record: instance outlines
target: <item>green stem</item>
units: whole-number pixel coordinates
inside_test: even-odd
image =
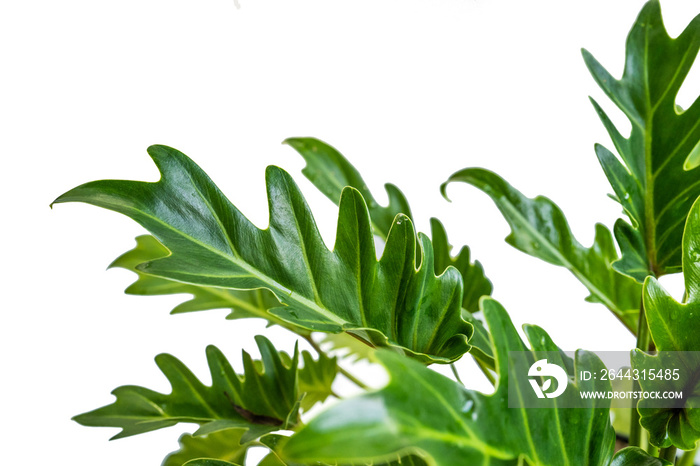
[[[452,363],[451,362],[450,367],[455,378],[460,384],[464,386],[464,384],[461,379],[454,363]]]
[[[672,445],[672,446],[665,448],[660,449],[659,454],[659,458],[664,459],[671,462],[671,463],[675,464],[677,448],[676,447]]]
[[[488,367],[481,361],[475,357],[474,358],[474,359],[477,364],[477,365],[482,372],[493,386],[495,387],[496,383],[495,377],[494,376],[490,371]]]
[[[338,364],[338,370],[341,374],[360,388],[364,390],[368,390],[371,388],[352,374]],[[312,339],[310,335],[305,335],[301,337],[303,337],[309,344],[319,355],[326,354],[316,342]],[[339,398],[338,396],[335,397]]]
[[[677,464],[677,466],[694,466],[695,462],[694,461],[697,454],[698,449],[696,446],[696,448],[690,451],[685,451],[681,457]]]
[[[640,310],[638,320],[637,341],[636,348],[646,352],[649,348],[650,338],[649,330],[644,309],[643,302],[640,305]],[[641,429],[639,413],[635,402],[633,400],[633,405],[631,409],[630,423],[629,446],[641,446]],[[638,381],[633,381],[633,390],[638,392],[641,388]]]

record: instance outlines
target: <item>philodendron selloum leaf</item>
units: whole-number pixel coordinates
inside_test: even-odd
[[[637,447],[626,447],[616,453],[610,466],[670,466],[673,464],[668,461],[651,456],[645,451]]]
[[[279,453],[282,449],[290,437],[278,434],[268,434],[260,439],[261,443],[268,447],[271,451],[257,466],[305,466],[309,463],[299,463],[282,458]],[[363,465],[380,466],[427,466],[426,461],[421,457],[414,455],[399,456],[395,455],[394,459],[387,461],[366,463],[362,463]],[[336,463],[330,463],[314,462],[313,465],[318,466],[340,466]]]
[[[412,218],[409,204],[402,192],[392,184],[385,185],[389,200],[389,205],[385,207],[378,204],[359,172],[340,152],[326,143],[315,138],[289,138],[283,142],[294,148],[305,160],[307,164],[302,172],[309,180],[335,204],[339,204],[343,189],[348,185],[359,191],[367,203],[371,218],[374,232],[382,238],[387,238],[389,230],[396,215],[402,214]],[[439,220],[434,217],[431,221],[431,238],[434,249],[435,272],[440,275],[450,264],[458,269],[463,276],[465,287],[463,298],[463,307],[470,312],[478,312],[478,302],[481,296],[490,295],[492,291],[492,284],[484,274],[483,267],[478,261],[470,262],[470,249],[465,245],[456,257],[451,256],[452,246],[449,244],[445,230]]]
[[[179,438],[180,449],[168,455],[164,460],[161,466],[182,466],[189,461],[203,458],[242,464],[244,463],[250,443],[242,443],[241,441],[246,429],[226,429],[210,433],[206,435],[196,436],[189,434],[184,434]]]
[[[377,351],[376,356],[389,373],[390,380],[386,388],[351,399],[344,400],[318,415],[296,433],[281,450],[282,457],[305,464],[317,461],[342,464],[389,459],[391,455],[414,453],[425,457],[428,464],[434,466],[516,464],[518,457],[525,458],[530,465],[608,465],[613,455],[614,434],[609,417],[609,401],[582,399],[580,391],[609,391],[609,381],[571,379],[565,393],[552,400],[555,406],[565,403],[578,408],[529,409],[508,407],[509,384],[515,384],[515,393],[521,394],[532,390],[526,377],[517,377],[507,362],[510,351],[528,351],[505,311],[496,301],[487,298],[482,300],[483,311],[494,342],[499,379],[494,395],[485,395],[471,390],[415,362],[386,351]],[[539,352],[562,354],[543,330],[533,326],[526,326],[525,330],[533,350],[529,355],[535,361]],[[574,375],[581,370],[599,371],[605,367],[593,353],[577,351]],[[562,356],[550,363],[573,369],[571,360]]]
[[[372,221],[373,231],[382,238],[387,238],[393,220],[399,213],[411,217],[410,205],[403,194],[395,185],[385,184],[390,203],[385,207],[378,204],[359,172],[341,153],[328,144],[315,138],[290,138],[284,141],[296,150],[306,160],[306,165],[302,172],[317,188],[336,204],[340,202],[342,190],[348,185],[358,190],[366,200]],[[434,266],[436,274],[441,274],[451,265],[459,271],[463,278],[464,288],[462,306],[466,311],[462,316],[474,326],[474,334],[471,342],[473,355],[492,367],[493,351],[483,323],[472,315],[479,308],[478,303],[481,296],[490,295],[493,289],[492,284],[485,275],[481,264],[477,261],[471,262],[469,248],[464,245],[457,256],[451,256],[452,246],[448,240],[444,226],[437,218],[431,218],[431,236],[434,252]]]
[[[257,336],[256,340],[261,354],[261,363],[256,363],[247,352],[243,352],[244,375],[240,376],[235,373],[222,353],[212,345],[207,348],[207,358],[212,378],[212,386],[206,386],[181,362],[171,355],[163,354],[156,357],[156,362],[172,386],[171,394],[162,394],[139,386],[123,386],[112,391],[117,400],[110,405],[74,417],[78,423],[88,426],[118,427],[123,430],[112,438],[121,438],[143,433],[174,425],[180,422],[195,423],[201,425],[195,435],[203,435],[229,428],[248,429],[242,436],[241,442],[246,442],[268,432],[293,426],[298,422],[298,412],[300,401],[304,394],[299,388],[298,351],[290,358],[282,353],[278,353],[270,342],[262,336]],[[305,358],[305,364],[316,364],[309,358]]]
[[[688,109],[682,110],[676,103],[676,97],[697,55],[700,44],[700,16],[696,17],[677,39],[672,39],[665,30],[658,0],[652,0],[644,6],[627,38],[625,67],[622,79],[616,80],[587,50],[582,51],[587,66],[596,81],[611,100],[628,118],[632,126],[630,137],[624,137],[597,102],[591,99],[620,156],[621,161],[603,146],[596,145],[596,153],[620,203],[630,218],[634,227],[627,225],[625,234],[628,238],[635,232],[639,237],[631,242],[627,238],[620,243],[624,258],[615,265],[619,270],[642,281],[649,274],[660,275],[681,270],[681,244],[684,221],[692,204],[700,194],[700,108],[700,100],[696,100]]]
[[[178,305],[172,310],[173,314],[215,309],[232,309],[226,319],[235,319],[255,317],[266,319],[272,324],[280,325],[302,335],[309,335],[309,331],[303,327],[299,327],[282,320],[267,312],[270,309],[281,306],[279,302],[272,293],[265,289],[249,290],[239,290],[189,284],[147,274],[138,268],[140,264],[166,257],[171,253],[157,239],[149,235],[143,235],[136,238],[136,246],[113,261],[110,267],[119,267],[136,273],[139,278],[124,291],[128,294],[154,296],[176,294],[191,294],[193,298]]]
[[[416,270],[416,235],[410,218],[400,215],[394,219],[381,259],[377,260],[367,207],[360,193],[355,188],[346,188],[341,197],[335,247],[331,252],[324,244],[307,204],[291,177],[279,168],[270,165],[266,172],[270,217],[269,228],[262,230],[257,228],[223,195],[204,172],[183,153],[165,146],[152,146],[147,150],[161,172],[161,180],[156,183],[108,180],[84,184],[60,196],[55,202],[85,202],[125,214],[144,226],[172,253],[168,256],[141,265],[137,268],[147,274],[198,285],[237,289],[269,289],[284,305],[268,311],[286,321],[313,331],[351,332],[374,346],[389,346],[426,362],[452,362],[470,349],[467,340],[472,333],[472,326],[461,318],[462,281],[458,272],[451,267],[438,277],[434,272],[432,245],[425,235],[418,236],[423,260]]]
[[[633,279],[614,270],[610,264],[618,258],[612,236],[605,226],[597,224],[593,245],[587,248],[581,245],[575,238],[561,209],[549,199],[541,196],[532,199],[525,196],[496,174],[487,170],[478,168],[470,168],[456,172],[441,186],[444,196],[447,184],[456,181],[466,182],[478,188],[490,196],[509,224],[512,231],[505,239],[508,243],[521,251],[550,263],[567,268],[584,284],[591,294],[587,299],[592,302],[600,302],[610,309],[631,332],[636,332],[638,314],[641,301],[641,286]]]
[[[675,367],[681,371],[677,380],[639,380],[641,388],[647,391],[684,391],[684,407],[659,407],[659,401],[654,399],[644,399],[637,403],[642,425],[649,431],[651,441],[654,445],[667,447],[671,444],[686,450],[693,449],[700,436],[700,352],[700,333],[700,204],[697,200],[688,214],[682,245],[683,269],[687,302],[679,303],[651,276],[644,283],[644,307],[652,339],[659,354],[653,356],[636,349],[632,356],[633,367],[639,371],[662,373]],[[669,357],[663,352],[685,352],[675,354],[673,365],[669,364]]]

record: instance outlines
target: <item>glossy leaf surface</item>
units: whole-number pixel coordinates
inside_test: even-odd
[[[295,326],[278,318],[266,311],[281,305],[272,293],[265,289],[249,290],[238,290],[198,285],[194,285],[147,274],[138,268],[139,265],[169,256],[169,252],[157,239],[149,235],[143,235],[136,238],[136,246],[113,261],[109,268],[119,267],[136,273],[139,278],[124,291],[128,294],[134,295],[153,296],[176,294],[191,294],[193,298],[178,305],[171,312],[175,314],[215,309],[232,309],[226,319],[235,319],[257,317],[265,319],[272,323],[286,327],[300,334],[305,335],[309,333],[307,329]]]
[[[525,196],[496,174],[487,170],[478,168],[470,168],[459,171],[452,175],[442,188],[444,194],[448,183],[459,181],[473,185],[491,197],[507,221],[512,231],[505,239],[510,245],[528,254],[553,264],[567,268],[584,284],[591,294],[586,300],[602,303],[612,311],[624,325],[635,333],[637,328],[637,318],[641,301],[641,286],[633,279],[614,270],[611,265],[618,257],[610,231],[603,225],[597,224],[593,245],[587,248],[581,245],[573,235],[561,209],[549,199],[541,196],[532,199]]]
[[[508,384],[517,384],[518,390],[532,390],[527,380],[520,380],[511,374],[507,360],[509,351],[527,351],[505,310],[494,300],[484,299],[483,310],[495,346],[499,379],[495,393],[489,396],[466,389],[459,384],[412,361],[386,351],[377,351],[377,357],[390,375],[389,384],[383,389],[352,399],[342,401],[313,419],[288,441],[282,450],[282,456],[297,462],[357,463],[389,459],[391,455],[413,453],[429,456],[428,465],[450,466],[458,464],[514,464],[521,455],[532,465],[608,465],[613,455],[614,434],[609,418],[609,410],[604,401],[582,400],[578,390],[610,390],[609,382],[573,380],[564,394],[553,400],[555,404],[562,400],[581,407],[570,409],[521,409],[508,407]],[[538,351],[559,351],[545,332],[538,327],[526,326],[526,331],[534,352],[530,354],[534,361]],[[578,351],[575,363],[576,371],[584,369],[595,371],[605,367],[593,353]],[[572,360],[551,361],[566,367],[572,367]]]
[[[281,319],[309,330],[332,332],[349,331],[374,346],[389,346],[426,362],[452,362],[469,350],[467,341],[473,327],[461,318],[462,282],[458,272],[450,268],[438,278],[434,272],[433,251],[430,241],[422,234],[418,239],[424,259],[416,270],[416,234],[409,218],[399,215],[394,219],[382,257],[377,261],[368,211],[361,194],[355,188],[346,188],[341,197],[335,247],[331,252],[324,244],[305,200],[289,175],[277,167],[267,167],[266,176],[271,225],[265,230],[259,229],[228,201],[204,172],[182,153],[166,146],[153,146],[147,149],[161,172],[162,179],[155,183],[107,180],[84,184],[60,196],[55,202],[85,202],[125,214],[144,226],[171,252],[170,256],[139,265],[138,269],[148,274],[197,285],[236,289],[269,289],[285,305],[268,311]]]
[[[399,213],[412,218],[409,204],[402,192],[392,184],[385,185],[389,200],[389,205],[385,207],[378,204],[359,172],[341,153],[328,144],[315,138],[289,138],[284,142],[296,150],[305,159],[307,166],[301,171],[309,180],[335,204],[339,204],[342,191],[348,185],[358,190],[366,200],[372,221],[374,233],[386,239],[393,220]],[[462,274],[465,286],[462,306],[470,312],[478,312],[478,301],[481,296],[490,295],[492,291],[492,284],[485,275],[482,266],[478,261],[470,262],[470,249],[465,245],[456,257],[451,256],[452,247],[449,243],[445,229],[438,219],[432,218],[431,223],[431,236],[435,257],[434,261],[436,274],[440,274],[451,264]]]
[[[157,364],[172,386],[171,394],[162,394],[139,386],[123,386],[112,391],[117,399],[113,404],[76,416],[75,420],[82,425],[91,426],[120,427],[122,431],[112,438],[121,438],[143,433],[185,422],[199,424],[200,428],[194,435],[203,435],[231,428],[247,429],[242,438],[242,443],[268,432],[295,425],[298,419],[299,400],[303,395],[298,386],[298,351],[291,357],[278,353],[266,337],[257,336],[256,341],[261,354],[261,363],[256,363],[247,352],[243,352],[244,375],[237,375],[221,352],[213,346],[207,347],[207,359],[212,379],[212,386],[206,386],[181,362],[171,355],[163,354],[156,357]],[[304,364],[313,365],[314,361],[306,360]]]
[[[676,105],[676,97],[697,55],[700,44],[700,17],[696,17],[677,39],[672,39],[667,33],[662,20],[659,1],[653,0],[644,6],[627,38],[624,73],[620,80],[616,79],[587,51],[583,51],[584,60],[594,78],[609,98],[629,119],[632,129],[628,137],[623,136],[599,104],[592,99],[594,107],[607,130],[621,159],[602,146],[596,146],[596,152],[620,203],[630,218],[638,237],[635,250],[623,247],[623,261],[616,264],[618,269],[642,281],[647,274],[659,275],[679,271],[681,266],[681,244],[684,221],[692,204],[700,194],[700,128],[700,101],[696,100],[689,108],[682,110]],[[632,257],[643,257],[647,260],[624,260],[628,254]]]
[[[651,336],[658,352],[700,352],[700,265],[700,204],[696,201],[689,214],[683,238],[683,269],[687,301],[679,304],[652,276],[647,279],[644,290],[644,305]],[[668,380],[661,384],[657,381],[639,380],[641,388],[648,391],[684,390],[686,396],[684,408],[669,408],[659,407],[659,400],[640,400],[638,407],[642,424],[649,432],[651,442],[657,446],[667,446],[671,444],[686,450],[693,449],[700,435],[700,353],[682,353],[682,358],[671,366],[663,354],[652,355],[636,350],[632,359],[633,368],[640,370],[655,371],[678,367],[681,375],[678,381]]]
[[[622,449],[617,453],[616,453],[610,466],[669,466],[673,464],[671,462],[651,456],[645,451],[637,447],[627,447]]]

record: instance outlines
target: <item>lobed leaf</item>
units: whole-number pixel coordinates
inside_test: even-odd
[[[651,355],[636,349],[632,356],[633,367],[638,370],[655,371],[679,367],[681,374],[678,380],[652,381],[640,378],[639,383],[642,389],[648,391],[683,391],[686,397],[682,408],[660,406],[660,400],[644,399],[637,403],[642,425],[649,431],[651,444],[665,448],[672,444],[684,450],[692,450],[700,437],[700,359],[700,353],[700,341],[697,336],[700,331],[700,202],[696,201],[689,213],[683,237],[683,269],[687,301],[679,304],[652,276],[646,279],[644,289],[644,307],[652,339],[659,354]],[[677,352],[670,363],[665,352]]]
[[[399,215],[394,219],[381,260],[377,260],[367,207],[360,193],[355,188],[346,188],[341,195],[336,243],[332,251],[325,246],[304,198],[289,175],[277,167],[267,167],[266,176],[271,222],[266,230],[259,230],[231,204],[201,169],[182,153],[166,146],[151,146],[148,151],[162,174],[161,180],[155,183],[107,180],[84,184],[60,196],[54,203],[80,201],[125,214],[144,226],[170,251],[171,255],[139,265],[138,270],[154,276],[196,285],[232,289],[269,289],[285,305],[268,310],[271,314],[289,323],[312,331],[351,332],[372,346],[388,346],[428,363],[455,361],[470,348],[466,341],[472,333],[472,326],[461,318],[462,282],[458,272],[450,267],[440,276],[435,276],[432,244],[425,235],[418,236],[422,260],[416,269],[416,235],[409,217]]]
[[[409,203],[401,191],[392,184],[385,184],[390,203],[385,207],[378,204],[359,172],[343,155],[330,145],[316,138],[289,138],[283,142],[294,148],[306,161],[306,165],[302,172],[311,182],[335,204],[339,204],[343,189],[347,186],[357,189],[366,200],[375,234],[386,239],[393,221],[397,215],[402,214],[412,219]],[[465,285],[462,306],[470,312],[478,311],[478,301],[481,296],[490,295],[492,291],[492,284],[485,275],[482,266],[478,261],[470,262],[470,249],[465,245],[456,257],[451,256],[452,247],[449,242],[444,227],[438,219],[431,218],[431,238],[435,254],[434,265],[436,274],[442,274],[451,264],[462,274]]]
[[[487,170],[478,168],[468,168],[455,173],[442,186],[443,196],[448,184],[457,181],[468,183],[478,188],[490,196],[507,221],[512,231],[506,238],[506,242],[521,251],[555,265],[565,267],[574,274],[591,293],[587,300],[601,303],[611,310],[622,323],[632,332],[636,333],[639,308],[641,300],[641,286],[633,279],[619,273],[611,267],[611,263],[618,259],[612,236],[605,226],[597,224],[593,245],[588,248],[581,245],[575,238],[561,209],[549,199],[541,196],[532,199],[525,196],[496,174]]]
[[[553,400],[555,409],[533,409],[509,408],[507,400],[509,384],[516,384],[518,394],[532,391],[527,379],[521,380],[513,375],[507,361],[509,351],[527,351],[505,310],[494,300],[485,298],[482,302],[484,314],[493,338],[499,378],[495,393],[489,396],[467,389],[447,378],[410,360],[386,351],[377,351],[376,356],[389,373],[390,380],[386,388],[335,404],[304,426],[282,447],[281,455],[292,462],[310,463],[315,461],[344,464],[348,463],[379,462],[395,455],[416,454],[424,457],[429,465],[482,464],[516,464],[519,457],[534,465],[608,465],[612,457],[614,445],[614,434],[609,417],[609,402],[581,398],[580,391],[610,391],[610,382],[593,380],[586,381],[575,379],[563,395]],[[570,368],[570,376],[579,374],[581,370],[599,371],[605,367],[594,354],[578,351],[574,362],[563,356],[555,364]],[[537,327],[527,326],[525,330],[532,347],[532,362],[540,351],[560,351],[544,331]],[[577,409],[556,409],[561,401]]]
[[[132,295],[155,296],[175,294],[192,294],[192,299],[178,305],[172,310],[173,314],[192,312],[216,309],[231,309],[231,313],[226,318],[230,320],[255,317],[262,318],[270,322],[287,328],[301,335],[309,335],[309,331],[302,327],[295,326],[276,317],[267,311],[281,305],[272,293],[265,289],[249,290],[239,290],[189,284],[147,274],[139,269],[139,265],[158,259],[166,257],[171,253],[154,237],[149,235],[143,235],[136,238],[136,246],[120,256],[111,263],[109,268],[118,267],[137,273],[137,280],[128,287],[125,292]]]
[[[265,433],[294,426],[298,421],[298,410],[304,393],[300,388],[299,379],[310,379],[314,376],[300,376],[298,366],[299,355],[297,349],[291,358],[284,353],[277,352],[269,340],[262,336],[255,336],[261,356],[261,362],[254,361],[248,353],[243,351],[244,375],[237,375],[221,352],[212,345],[207,348],[207,359],[212,379],[212,386],[206,386],[179,360],[167,353],[156,356],[157,364],[172,386],[171,394],[163,394],[138,386],[122,386],[112,392],[117,399],[113,404],[74,417],[75,421],[86,426],[120,427],[122,431],[112,438],[122,438],[171,426],[181,422],[194,423],[201,426],[194,436],[206,435],[227,429],[236,428],[245,430],[240,442],[244,443]],[[329,360],[315,361],[305,355],[305,371],[313,373],[328,371]],[[318,400],[324,397],[320,393],[319,385],[306,383],[316,391],[312,397]]]
[[[620,204],[633,223],[626,228],[625,239],[616,234],[623,252],[623,259],[615,264],[616,269],[642,282],[647,275],[661,275],[680,271],[683,224],[692,204],[700,194],[700,173],[697,169],[700,151],[700,100],[696,100],[688,109],[682,110],[676,103],[677,94],[690,70],[700,48],[700,16],[696,17],[676,40],[671,38],[664,27],[659,1],[651,0],[643,7],[627,38],[624,73],[620,80],[616,79],[587,51],[583,49],[583,58],[593,77],[609,98],[629,119],[633,128],[628,138],[622,135],[596,100],[591,100],[619,155],[619,159],[603,146],[596,145],[596,153]],[[629,242],[633,232],[637,237]],[[626,260],[627,255],[635,259]]]

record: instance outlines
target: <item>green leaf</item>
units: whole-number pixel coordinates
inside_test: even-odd
[[[338,372],[337,358],[333,357],[329,357],[323,353],[319,353],[319,360],[314,360],[311,354],[306,351],[302,351],[303,366],[299,373],[299,391],[306,394],[301,402],[301,409],[306,411],[318,402],[322,402],[333,393],[332,386]]]
[[[389,200],[389,204],[386,208],[378,204],[359,172],[348,160],[333,147],[315,138],[288,138],[283,142],[294,148],[305,160],[307,164],[302,172],[320,191],[336,204],[340,202],[341,194],[346,186],[351,186],[360,192],[366,203],[369,210],[374,233],[386,240],[396,215],[403,214],[412,219],[410,207],[404,195],[397,187],[392,184],[385,185]]]
[[[324,142],[314,138],[289,138],[283,142],[294,148],[305,160],[307,164],[302,172],[311,182],[335,204],[339,204],[343,189],[347,186],[353,187],[360,192],[367,203],[375,234],[386,239],[393,220],[398,214],[403,214],[412,219],[410,207],[403,193],[395,185],[385,184],[390,203],[386,208],[377,203],[357,169],[337,150]],[[478,301],[481,296],[490,295],[493,288],[491,283],[485,275],[482,266],[478,261],[470,262],[470,249],[465,245],[456,257],[451,256],[452,246],[449,244],[445,229],[438,219],[431,218],[431,236],[434,252],[435,274],[441,274],[450,265],[454,266],[462,275],[465,285],[462,306],[471,312],[478,311]]]
[[[155,296],[175,294],[192,294],[192,299],[178,305],[172,310],[173,314],[216,309],[231,309],[231,313],[226,318],[231,320],[235,319],[256,317],[266,319],[272,324],[280,325],[302,335],[307,335],[311,332],[303,328],[295,326],[278,318],[266,311],[281,305],[272,293],[265,289],[249,290],[238,290],[188,284],[148,274],[139,269],[139,265],[158,259],[166,257],[171,253],[157,239],[149,235],[143,235],[136,238],[136,247],[121,255],[110,264],[110,268],[115,267],[123,268],[136,273],[139,278],[125,290],[126,294],[149,296]]]
[[[320,414],[297,432],[281,450],[282,456],[292,461],[307,463],[315,461],[344,463],[389,460],[392,455],[412,453],[429,456],[429,465],[448,466],[460,464],[515,464],[518,457],[524,457],[530,464],[559,466],[568,464],[607,465],[613,456],[614,432],[610,424],[608,404],[603,400],[584,400],[579,391],[610,390],[610,382],[592,380],[586,381],[574,379],[561,397],[550,400],[558,407],[560,400],[575,409],[532,409],[510,408],[507,401],[509,384],[516,384],[516,393],[532,392],[527,377],[515,377],[507,361],[509,351],[527,351],[505,310],[493,299],[482,299],[483,311],[491,333],[496,353],[499,380],[494,394],[489,396],[467,389],[447,378],[406,358],[386,351],[377,351],[376,356],[389,373],[390,380],[386,388],[352,399],[344,400]],[[569,368],[576,375],[582,370],[600,371],[605,367],[593,353],[577,351],[574,372],[572,361],[564,356],[551,362]],[[534,363],[540,351],[556,352],[563,355],[543,330],[533,326],[526,326],[525,330],[533,350],[530,355]]]
[[[239,466],[239,465],[225,461],[218,460],[212,459],[194,459],[196,460],[189,461],[182,466]]]
[[[673,465],[669,462],[668,461],[651,456],[645,451],[637,447],[627,447],[620,450],[614,457],[610,466],[660,466]]]
[[[641,244],[636,254],[647,258],[642,271],[639,265],[625,261],[616,263],[617,269],[640,280],[647,274],[659,275],[680,271],[681,263],[681,242],[684,221],[692,204],[700,194],[700,173],[697,169],[700,150],[700,101],[696,100],[685,112],[676,105],[676,97],[700,49],[700,16],[696,17],[678,38],[672,40],[663,24],[659,1],[653,0],[644,6],[627,38],[625,67],[622,79],[616,80],[587,50],[582,51],[587,66],[596,81],[610,99],[629,119],[633,129],[628,137],[623,136],[597,102],[591,99],[596,111],[608,132],[619,155],[620,160],[602,146],[596,146],[596,152],[620,203],[636,228]]]
[[[512,231],[505,239],[508,243],[521,251],[555,265],[565,267],[575,275],[591,293],[587,300],[601,303],[608,307],[629,330],[636,334],[638,316],[641,299],[641,286],[634,280],[615,271],[610,264],[619,258],[610,232],[604,225],[596,224],[594,243],[589,249],[581,245],[575,238],[561,209],[548,198],[540,196],[532,199],[525,196],[496,174],[487,170],[478,168],[470,168],[455,172],[442,187],[443,196],[449,183],[459,181],[471,184],[490,196],[509,224]]]
[[[290,437],[276,434],[269,434],[261,438],[261,442],[270,448],[271,452],[260,462],[258,466],[303,466],[303,464],[286,460],[280,457],[278,453],[288,441]],[[379,462],[363,463],[363,465],[370,466],[427,466],[426,461],[421,457],[414,455],[408,455],[384,462]],[[314,462],[313,464],[319,466],[341,466],[336,463],[328,464],[329,463]]]
[[[161,180],[155,183],[107,180],[84,184],[60,196],[55,202],[85,202],[125,214],[144,226],[171,252],[170,256],[139,265],[138,269],[148,274],[197,285],[234,289],[270,289],[285,306],[271,309],[270,313],[286,321],[313,331],[339,332],[348,330],[373,346],[389,346],[426,362],[452,362],[470,349],[467,340],[473,328],[461,318],[462,281],[458,272],[451,267],[438,277],[434,273],[433,249],[427,237],[420,234],[418,241],[423,251],[421,265],[416,269],[416,237],[412,222],[401,214],[394,219],[381,260],[377,260],[367,208],[360,192],[346,187],[341,198],[335,248],[331,252],[323,242],[305,200],[289,175],[277,167],[267,167],[266,176],[270,213],[270,226],[264,230],[258,229],[230,203],[201,169],[182,153],[166,146],[151,146],[148,151],[162,174]]]
[[[248,429],[242,439],[243,443],[267,432],[296,425],[301,394],[297,384],[298,349],[291,359],[282,357],[268,340],[260,335],[255,337],[261,354],[262,364],[257,366],[249,354],[243,350],[244,376],[237,375],[221,352],[213,346],[207,347],[207,359],[212,379],[212,386],[206,386],[179,360],[169,354],[161,354],[156,357],[157,364],[172,386],[171,394],[162,394],[139,386],[122,386],[112,392],[117,399],[110,405],[77,416],[73,419],[84,426],[118,427],[123,430],[112,439],[127,437],[167,427],[183,422],[200,424],[200,429],[193,435],[203,435],[234,427]],[[285,364],[283,359],[287,359],[290,364]]]
[[[191,434],[184,434],[179,438],[180,449],[171,453],[166,457],[161,466],[181,466],[191,460],[204,458],[231,461],[227,464],[237,463],[242,464],[245,462],[246,454],[250,444],[242,444],[241,441],[246,429],[226,429],[220,431],[214,432],[201,436],[195,436]]]
[[[659,354],[653,356],[636,349],[632,356],[633,367],[639,370],[656,371],[679,367],[682,373],[677,381],[639,380],[640,387],[646,391],[684,391],[685,403],[683,408],[660,407],[660,400],[642,399],[638,404],[642,425],[649,431],[651,444],[662,447],[673,445],[685,450],[692,450],[700,436],[700,380],[696,377],[700,372],[700,353],[676,353],[671,364],[665,352],[696,352],[700,351],[700,276],[700,202],[696,201],[689,213],[683,238],[683,269],[687,302],[679,303],[651,276],[644,283],[644,307],[652,339]]]

